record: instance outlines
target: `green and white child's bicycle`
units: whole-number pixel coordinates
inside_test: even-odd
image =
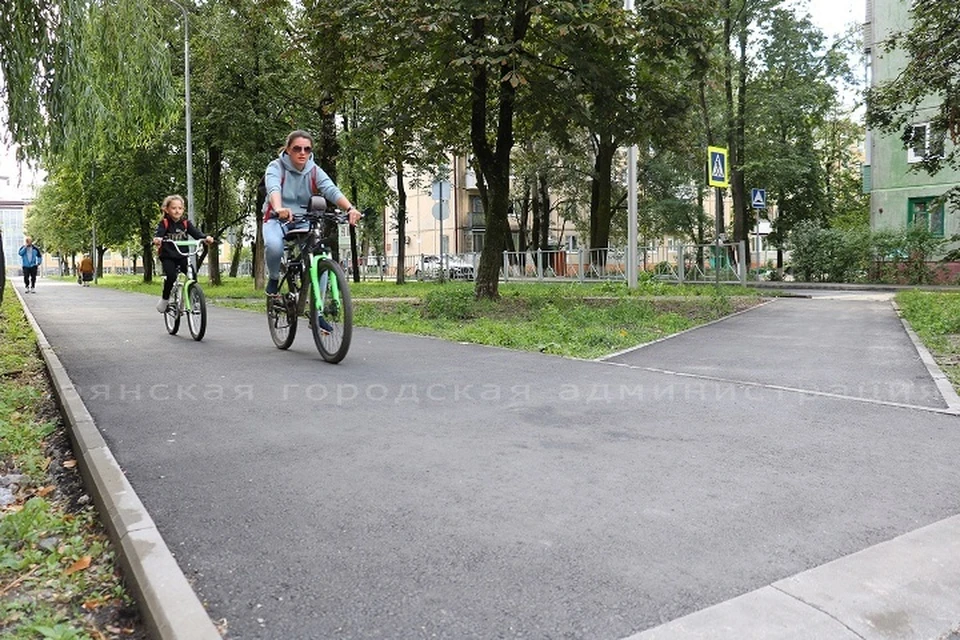
[[[173,287],[168,305],[164,313],[164,320],[166,328],[169,334],[174,335],[178,332],[182,316],[186,316],[190,333],[194,340],[201,341],[206,331],[207,311],[205,297],[203,290],[197,281],[196,257],[200,241],[194,240],[174,240],[164,239],[163,242],[173,244],[179,254],[188,258],[188,266],[187,273],[180,273]]]

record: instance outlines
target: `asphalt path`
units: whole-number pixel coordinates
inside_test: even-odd
[[[322,362],[305,330],[287,353],[272,346],[262,314],[211,307],[204,341],[166,334],[153,297],[45,281],[26,300],[110,447],[214,620],[226,619],[229,638],[622,638],[960,513],[960,422],[946,413],[889,301],[869,299],[783,300],[603,362],[576,360],[358,329],[348,358],[336,367]]]

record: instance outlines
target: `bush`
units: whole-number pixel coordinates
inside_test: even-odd
[[[843,230],[822,228],[815,222],[803,222],[791,232],[788,245],[792,252],[792,265],[796,277],[803,281],[855,282],[867,279],[874,282],[916,284],[926,284],[936,281],[940,267],[930,266],[934,258],[942,249],[947,239],[933,235],[927,229],[887,230],[871,233],[865,230]]]
[[[813,222],[805,222],[798,225],[791,233],[788,246],[792,251],[792,262],[795,275],[801,280],[809,282],[816,281],[851,282],[862,279],[868,268],[871,256],[869,233],[861,230],[846,230],[826,229]]]

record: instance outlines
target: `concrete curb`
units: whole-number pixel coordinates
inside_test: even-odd
[[[86,489],[92,496],[100,513],[100,517],[117,549],[127,585],[134,591],[144,619],[152,636],[161,640],[220,640],[220,635],[162,538],[154,523],[103,439],[76,389],[18,290],[14,288],[26,316],[36,334],[38,346],[45,361],[56,399],[66,423]]]
[[[938,365],[930,352],[923,344],[919,337],[903,317],[900,309],[895,301],[890,301],[899,318],[907,334],[917,351],[921,360],[929,372],[949,409],[960,416],[960,398],[949,379]]]
[[[951,636],[960,621],[960,515],[943,520],[716,605],[631,636],[625,640],[891,640],[928,640]]]

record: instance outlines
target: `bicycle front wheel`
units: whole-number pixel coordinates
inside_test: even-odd
[[[200,286],[194,281],[189,287],[188,292],[189,308],[187,312],[187,322],[191,335],[195,341],[201,341],[205,334],[207,313],[205,299],[205,295]]]
[[[314,298],[315,290],[311,283],[309,311],[310,322],[316,347],[325,361],[335,364],[343,360],[349,350],[352,334],[352,304],[346,276],[340,265],[330,260],[322,260],[318,262],[316,274],[320,298]]]
[[[176,335],[180,326],[180,286],[175,286],[172,294],[164,314],[164,320],[167,331],[171,335]]]
[[[298,318],[297,310],[299,277],[297,272],[289,270],[279,284],[279,295],[275,296],[268,295],[266,305],[269,331],[272,339],[277,347],[284,350],[289,348],[292,344],[296,335]]]

